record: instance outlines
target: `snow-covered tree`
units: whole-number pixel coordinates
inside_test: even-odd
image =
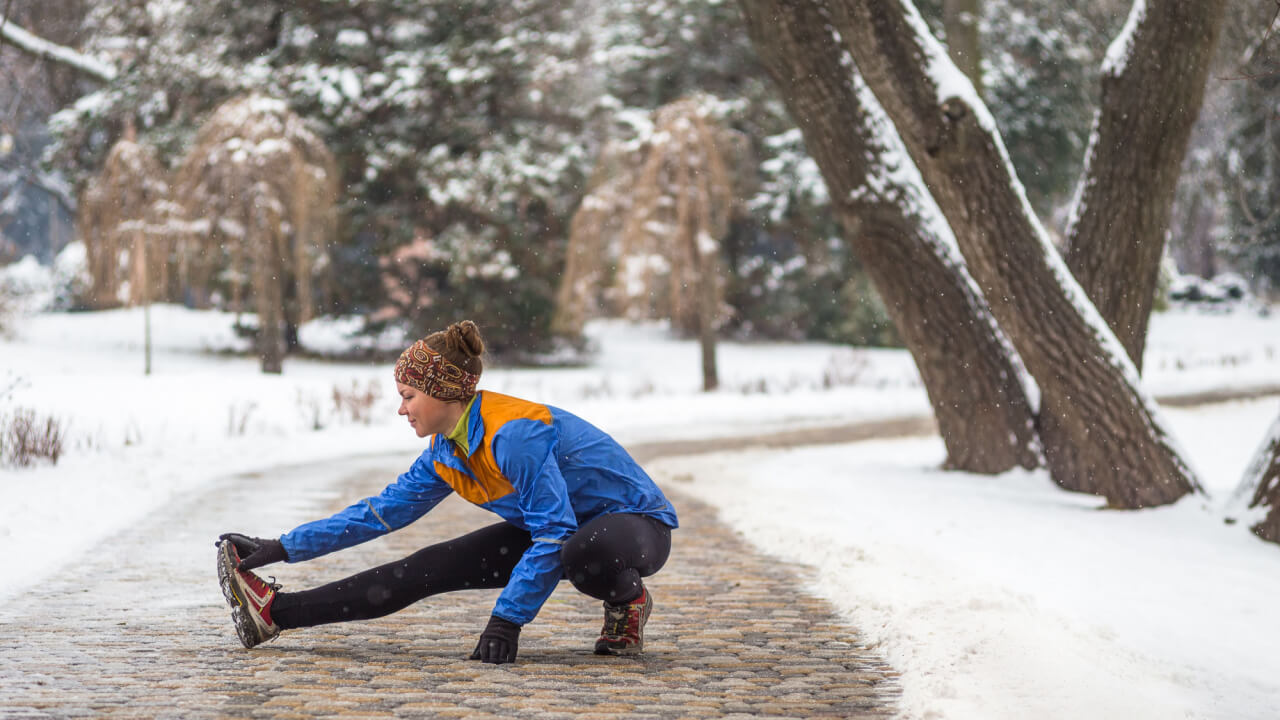
[[[622,0],[592,3],[598,12],[588,20],[600,28],[591,35],[592,77],[612,110],[602,118],[614,121],[601,132],[605,142],[627,142],[635,138],[634,118],[644,118],[659,106],[700,92],[720,98],[721,121],[750,143],[739,178],[748,203],[732,221],[721,246],[725,277],[724,300],[731,310],[722,320],[722,333],[747,337],[818,338],[839,342],[864,342],[870,339],[869,327],[852,323],[845,296],[868,308],[879,303],[867,294],[865,276],[842,244],[820,173],[807,156],[799,134],[759,62],[734,3],[701,0]],[[882,332],[878,339],[893,339],[893,332]]]
[[[742,4],[748,27],[763,60],[800,125],[810,151],[821,169],[848,242],[865,266],[912,353],[925,384],[948,451],[947,466],[977,472],[1000,472],[1015,466],[1033,467],[1038,464],[1032,407],[1027,396],[1026,377],[976,285],[966,271],[955,240],[882,109],[854,71],[848,55],[829,28],[829,19],[815,3],[744,0]]]
[[[169,176],[151,147],[138,143],[130,131],[110,151],[101,173],[90,181],[80,199],[77,232],[85,247],[92,284],[89,301],[92,308],[114,307],[124,301],[134,304],[146,304],[154,297],[168,297],[170,290],[170,270],[175,237],[173,221],[177,214],[170,200]],[[129,292],[127,298],[120,297],[121,285],[127,281]]]
[[[1170,502],[1200,486],[1177,451],[1124,350],[1055,251],[1044,228],[1030,206],[989,112],[970,84],[947,57],[909,0],[828,0],[829,21],[819,17],[817,33],[829,25],[838,32],[857,69],[887,113],[958,240],[967,265],[1000,324],[1042,390],[1038,427],[1052,477],[1064,487],[1104,495],[1113,507],[1139,507]],[[1181,19],[1179,5],[1160,2],[1144,14],[1138,12],[1113,56],[1120,76],[1130,51],[1163,34],[1163,25]],[[1106,144],[1094,156],[1094,177],[1110,168]],[[1165,99],[1134,94],[1131,115]],[[1171,142],[1155,160],[1165,166],[1171,153],[1177,166],[1183,148]],[[918,290],[942,303],[961,300],[922,283]],[[829,63],[816,69],[839,76],[853,70]],[[1210,3],[1203,19],[1211,31],[1215,3]],[[839,114],[829,103],[806,111]],[[1116,168],[1126,167],[1126,154],[1116,157]],[[1177,54],[1176,44],[1162,49]],[[1105,206],[1082,203],[1082,209]]]
[[[232,99],[219,107],[201,129],[175,178],[176,197],[182,202],[190,229],[205,259],[204,278],[210,273],[222,274],[232,296],[232,307],[238,311],[246,286],[250,287],[258,315],[257,342],[264,372],[280,373],[290,330],[314,316],[313,277],[327,262],[337,195],[337,172],[332,155],[323,143],[283,101],[255,94]],[[201,288],[200,281],[192,279],[192,287]]]
[[[741,207],[740,160],[746,148],[745,139],[719,123],[719,100],[699,95],[666,104],[653,113],[652,127],[628,153],[607,152],[596,174],[598,179],[592,192],[585,197],[571,224],[569,263],[561,286],[557,327],[571,335],[580,330],[587,306],[597,303],[596,296],[605,279],[604,265],[613,265],[612,288],[625,315],[635,318],[670,318],[675,326],[699,338],[702,351],[703,388],[710,391],[719,385],[715,359],[715,337],[723,315],[723,272],[721,243],[727,233],[732,215]]]
[[[1205,0],[1193,3],[1141,0],[1135,2],[1125,26],[1109,49],[1102,69],[1101,100],[1066,236],[1065,260],[1069,269],[1123,345],[1136,369],[1141,370],[1147,332],[1173,201],[1190,136],[1199,112],[1215,46],[1224,18],[1225,0]]]
[[[0,11],[0,94],[0,263],[31,254],[47,264],[61,247],[72,240],[75,203],[72,192],[57,174],[40,167],[40,159],[50,139],[45,120],[48,115],[93,87],[90,81],[64,63],[44,59],[25,48],[18,36],[25,33],[26,39],[37,39],[49,46],[62,48],[80,38],[78,18],[84,14],[84,0],[53,0],[37,3],[6,3]],[[25,32],[24,28],[38,28],[42,37]]]
[[[1258,536],[1271,542],[1280,543],[1280,418],[1276,418],[1246,469],[1241,483],[1234,494],[1233,503],[1237,509],[1257,513],[1258,521],[1250,527]]]
[[[50,159],[69,168],[74,177],[85,177],[101,162],[104,138],[116,137],[128,116],[167,159],[180,158],[193,141],[196,128],[219,102],[251,90],[279,98],[310,122],[335,155],[341,174],[343,235],[351,243],[332,257],[346,281],[339,299],[347,307],[376,307],[384,302],[378,265],[373,258],[426,234],[474,252],[455,263],[445,291],[430,308],[415,308],[406,320],[422,331],[466,313],[481,321],[496,352],[534,343],[544,335],[561,224],[575,202],[586,157],[582,127],[593,106],[577,81],[584,45],[571,0],[533,0],[468,2],[379,0],[357,3],[305,2],[284,4],[221,0],[199,3],[137,1],[95,5],[85,23],[96,30],[84,51],[113,60],[119,71],[111,82],[59,115],[54,124],[59,142]],[[481,285],[466,282],[487,263],[483,248],[512,257],[521,271]],[[531,296],[531,303],[492,303],[494,297]]]
[[[1099,70],[1106,46],[1120,26],[1126,6],[1118,14],[1107,11],[1115,2],[1095,2],[1071,5],[1049,4],[1036,0],[983,0],[981,29],[983,95],[997,123],[1011,160],[1034,208],[1052,231],[1060,234],[1065,224],[1067,205],[1079,175],[1097,102]]]

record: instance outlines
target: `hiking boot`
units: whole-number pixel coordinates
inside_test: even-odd
[[[604,603],[605,620],[600,636],[596,642],[594,652],[599,655],[633,655],[641,653],[643,649],[643,631],[653,606],[652,594],[646,589],[642,588],[641,595],[630,602],[618,605]]]
[[[230,540],[219,542],[217,560],[219,581],[223,593],[230,607],[237,634],[245,648],[251,648],[279,636],[280,630],[271,617],[271,606],[280,587],[276,582],[268,583],[250,571],[238,569],[239,558],[237,550]]]

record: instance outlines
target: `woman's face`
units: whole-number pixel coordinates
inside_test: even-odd
[[[454,412],[456,403],[447,402],[430,396],[413,387],[397,382],[397,390],[402,400],[397,414],[407,417],[409,423],[414,429],[419,438],[434,434],[451,432],[457,422],[459,415]]]

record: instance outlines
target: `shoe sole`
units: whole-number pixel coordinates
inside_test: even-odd
[[[246,649],[250,649],[263,642],[247,607],[247,600],[236,591],[236,584],[233,578],[236,571],[236,560],[233,556],[233,547],[231,541],[224,541],[218,545],[217,556],[217,563],[219,582],[223,595],[231,609],[231,614],[238,638]]]
[[[594,650],[594,654],[602,656],[631,656],[638,655],[643,653],[643,642],[636,645],[619,648],[614,648],[606,644],[602,645],[598,644]]]

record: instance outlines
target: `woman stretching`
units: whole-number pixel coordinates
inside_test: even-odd
[[[410,469],[376,496],[365,499],[328,518],[306,523],[275,539],[254,538],[233,532],[219,536],[218,575],[240,640],[248,649],[277,636],[281,630],[386,616],[430,595],[466,589],[504,588],[470,658],[489,663],[514,662],[521,627],[532,620],[563,577],[581,592],[604,602],[604,625],[593,651],[601,655],[633,655],[642,651],[644,628],[654,601],[640,579],[659,571],[668,557],[676,515],[670,502],[627,452],[606,433],[564,410],[475,388],[482,371],[483,342],[475,324],[466,320],[417,342],[403,352],[395,367],[396,385],[402,400],[399,410],[420,437],[430,437],[427,448]],[[277,561],[300,562],[358,544],[406,526],[426,514],[451,492],[498,515],[503,521],[446,542],[424,548],[405,558],[311,590],[286,593],[249,570]]]

